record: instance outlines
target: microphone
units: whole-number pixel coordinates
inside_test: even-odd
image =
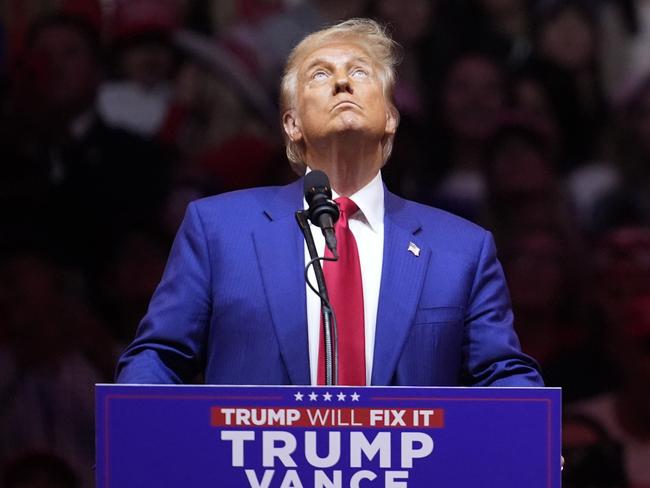
[[[304,195],[308,205],[307,215],[312,224],[320,227],[325,238],[326,244],[334,256],[338,258],[336,237],[333,226],[338,219],[340,214],[338,206],[332,198],[332,193],[328,176],[318,169],[307,174],[304,179]]]

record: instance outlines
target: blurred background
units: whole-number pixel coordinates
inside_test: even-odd
[[[306,33],[350,16],[370,16],[387,24],[404,51],[395,98],[402,117],[392,158],[383,173],[390,189],[405,197],[446,209],[487,227],[494,233],[509,283],[523,349],[540,361],[547,384],[564,388],[564,487],[650,487],[650,0],[3,0],[0,11],[0,487],[93,487],[94,427],[93,383],[112,381],[116,357],[133,336],[162,271],[170,245],[189,200],[244,187],[285,183],[295,179],[285,158],[277,109],[278,83],[288,52]]]

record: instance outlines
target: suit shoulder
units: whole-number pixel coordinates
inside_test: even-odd
[[[422,224],[423,230],[444,235],[451,235],[457,237],[463,237],[467,239],[477,239],[482,242],[488,231],[479,225],[459,216],[444,210],[408,200],[405,200],[406,204],[418,217]]]
[[[449,256],[461,256],[465,259],[475,260],[481,253],[487,240],[491,240],[489,232],[480,226],[456,215],[440,209],[397,197],[390,204],[393,208],[392,212],[395,218],[395,222],[406,222],[411,231],[416,231],[415,237],[420,239],[438,253],[445,253]]]
[[[205,209],[216,206],[221,206],[242,205],[263,202],[275,196],[282,187],[278,186],[268,186],[266,187],[259,187],[243,189],[218,194],[201,198],[193,202],[198,208]]]
[[[282,187],[276,186],[271,187],[260,187],[233,191],[206,197],[191,202],[190,205],[196,208],[201,217],[208,219],[215,216],[232,215],[241,219],[251,214],[259,215],[265,204],[274,199]]]

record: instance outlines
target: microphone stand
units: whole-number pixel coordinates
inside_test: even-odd
[[[304,210],[296,212],[296,219],[305,239],[310,256],[310,260],[305,269],[305,278],[308,285],[321,299],[321,314],[323,321],[323,329],[325,357],[325,381],[326,385],[330,386],[338,384],[338,354],[337,331],[336,320],[334,312],[330,304],[326,285],[320,261],[323,260],[336,261],[338,257],[333,258],[319,257],[315,247],[313,236],[308,221],[308,212]],[[310,265],[313,265],[318,290],[315,289],[308,279],[308,270]]]

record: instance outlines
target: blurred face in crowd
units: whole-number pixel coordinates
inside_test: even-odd
[[[310,163],[310,154],[317,143],[328,140],[333,136],[353,136],[347,141],[380,141],[396,131],[396,120],[384,95],[383,87],[377,64],[362,46],[351,41],[327,42],[314,50],[302,60],[298,72],[296,108],[285,113],[285,129],[292,140],[304,143],[306,159]],[[378,171],[383,162],[380,157],[376,162],[377,166],[369,171]]]
[[[558,123],[551,104],[548,93],[540,82],[533,78],[522,78],[516,81],[514,88],[514,95],[516,108],[530,117],[539,125],[543,128],[547,135],[553,143],[557,143],[560,138]]]
[[[514,92],[516,107],[534,118],[538,121],[546,121],[553,122],[553,115],[551,105],[548,94],[539,81],[531,78],[519,79],[514,88]]]
[[[559,208],[556,196],[557,179],[552,162],[547,155],[543,142],[531,139],[532,135],[525,135],[517,130],[505,129],[512,131],[499,136],[497,141],[491,142],[493,146],[489,160],[484,161],[491,200],[495,206],[494,210],[516,228],[549,228],[557,221]]]
[[[628,227],[613,230],[607,233],[600,243],[595,255],[597,268],[596,297],[610,327],[611,342],[613,357],[622,369],[624,374],[636,384],[646,384],[650,379],[650,230],[646,227]],[[650,401],[649,389],[641,387],[638,394],[642,394]],[[626,354],[619,354],[622,349]]]
[[[436,3],[429,0],[379,0],[377,3],[377,11],[382,21],[387,23],[394,27],[394,33],[395,37],[400,43],[405,44],[416,42],[426,34],[434,7]]]
[[[63,297],[61,272],[52,264],[40,258],[29,256],[21,256],[8,261],[0,271],[3,285],[0,289],[7,310],[3,320],[16,353],[22,363],[29,364],[41,364],[56,360],[66,349],[67,342],[70,338],[70,318],[65,308],[67,302]]]
[[[567,7],[544,25],[539,33],[538,46],[543,56],[569,70],[579,70],[589,67],[595,55],[595,34],[592,26],[584,13],[573,7]]]
[[[509,247],[504,254],[503,263],[515,309],[531,311],[540,310],[551,310],[560,302],[565,285],[564,280],[562,242],[551,233],[543,230],[533,230],[522,235],[511,242]]]
[[[151,238],[144,235],[134,234],[126,238],[110,268],[105,284],[106,288],[106,296],[112,300],[112,304],[122,315],[122,320],[113,324],[113,332],[117,340],[121,342],[127,342],[131,340],[135,331],[135,326],[146,310],[149,299],[160,279],[165,262],[165,253],[160,249],[160,245]]]
[[[45,102],[48,109],[64,111],[66,115],[86,109],[93,102],[100,77],[99,67],[91,48],[83,35],[75,29],[64,25],[54,24],[45,28],[37,34],[28,53],[29,64],[34,76],[34,83],[33,88],[38,99]]]
[[[597,249],[595,255],[598,278],[596,282],[597,292],[602,308],[612,317],[620,317],[622,313],[621,308],[633,297],[645,295],[650,295],[650,229],[643,227],[629,227],[612,230],[604,236]]]
[[[491,163],[492,178],[493,186],[492,190],[504,198],[530,197],[547,194],[551,191],[553,184],[553,173],[549,161],[531,143],[520,137],[512,136],[502,141],[493,156]]]
[[[483,141],[493,130],[498,115],[505,105],[504,80],[501,72],[498,67],[486,58],[476,55],[469,55],[458,60],[451,68],[448,74],[443,87],[443,107],[445,119],[448,126],[457,138],[468,141]]]
[[[164,43],[151,41],[152,42],[145,42],[137,43],[126,48],[122,54],[121,59],[121,65],[124,76],[128,79],[147,87],[154,86],[156,83],[167,80],[171,75],[173,63],[173,54],[170,47]]]

